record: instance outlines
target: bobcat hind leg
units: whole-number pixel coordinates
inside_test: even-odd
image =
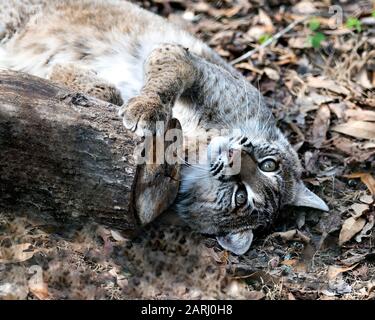
[[[102,79],[100,79],[94,71],[81,69],[70,64],[64,65],[59,65],[54,66],[49,78],[53,82],[64,85],[73,90],[79,91],[110,103],[121,106],[123,102],[120,91],[116,87]]]

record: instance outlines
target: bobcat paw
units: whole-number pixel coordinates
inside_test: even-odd
[[[140,136],[144,136],[148,134],[154,134],[164,130],[163,124],[165,124],[169,117],[167,110],[158,97],[137,96],[129,100],[127,104],[121,107],[119,114],[123,119],[123,123],[126,129],[128,129],[134,132]]]
[[[178,62],[182,63],[186,59],[189,54],[188,49],[180,45],[176,44],[162,44],[157,47],[151,51],[146,64],[149,67],[157,67],[163,65],[169,65]]]
[[[88,94],[93,96],[104,101],[106,101],[113,104],[121,106],[123,102],[120,91],[115,87],[111,85],[103,83],[97,83],[99,84],[95,84],[90,88],[87,91]]]

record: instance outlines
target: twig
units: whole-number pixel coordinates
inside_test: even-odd
[[[254,54],[256,52],[264,48],[276,40],[277,40],[290,31],[297,25],[303,22],[309,18],[309,16],[306,16],[293,22],[270,38],[261,45],[258,47],[246,53],[230,62],[233,65],[248,58]]]

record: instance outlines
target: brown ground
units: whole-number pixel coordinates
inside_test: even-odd
[[[230,61],[255,48],[270,35],[274,35],[298,19],[311,15],[317,18],[308,17],[276,41],[235,65],[266,95],[282,128],[298,151],[305,167],[305,182],[326,201],[331,209],[329,213],[296,209],[285,210],[269,234],[259,235],[246,255],[238,257],[220,249],[214,240],[202,237],[183,227],[161,225],[157,221],[131,242],[116,232],[99,225],[88,225],[80,229],[68,226],[64,229],[26,216],[26,212],[16,218],[0,212],[0,298],[55,299],[78,298],[82,299],[177,298],[196,299],[207,298],[260,299],[375,299],[374,205],[375,181],[375,6],[368,1],[341,1],[304,2],[283,0],[257,1],[184,1],[144,0],[142,5],[190,29]],[[330,19],[329,5],[338,4],[343,10],[343,20]],[[317,43],[321,34],[326,37],[317,48],[311,47],[311,36]],[[348,27],[347,22],[350,17],[355,17],[353,29]]]

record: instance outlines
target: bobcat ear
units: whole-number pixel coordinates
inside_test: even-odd
[[[253,234],[252,230],[247,230],[240,232],[236,233],[232,233],[222,237],[217,237],[217,240],[221,246],[222,247],[227,250],[232,252],[237,255],[241,255],[247,252],[249,249],[253,239]]]
[[[329,207],[327,205],[322,199],[312,192],[301,182],[298,186],[297,188],[297,192],[296,197],[292,204],[292,205],[297,206],[309,207],[317,209],[324,211],[329,211]]]

